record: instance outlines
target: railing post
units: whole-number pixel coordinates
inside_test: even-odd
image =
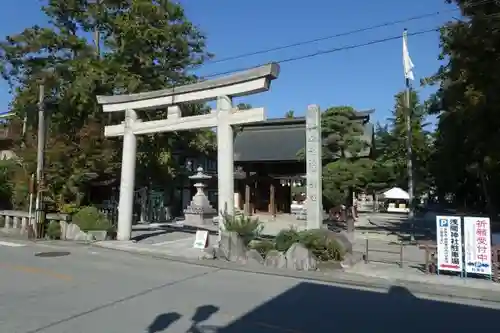
[[[11,217],[9,216],[5,216],[4,220],[5,220],[4,230],[5,229],[10,229],[11,227]]]
[[[28,226],[28,217],[22,217],[21,222],[21,232],[23,232],[23,233],[27,230]]]
[[[14,216],[13,219],[13,229],[20,229],[20,218],[18,216]]]
[[[369,261],[368,257],[369,253],[369,241],[367,237],[365,240],[365,263],[367,264]]]
[[[403,268],[404,264],[403,263],[403,254],[404,248],[403,243],[404,242],[400,241],[400,268]]]

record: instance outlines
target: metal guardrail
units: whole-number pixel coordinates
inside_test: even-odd
[[[381,253],[388,254],[399,255],[399,260],[395,262],[398,264],[400,268],[404,268],[404,246],[402,242],[393,245],[398,245],[398,249],[393,251],[385,249],[383,250],[374,248],[370,248],[370,243],[369,239],[365,239],[365,247],[363,257],[363,259],[365,263],[374,262],[382,262],[387,263],[387,261],[383,260],[375,260],[371,258],[370,253]]]
[[[437,245],[433,243],[429,244],[423,244],[419,246],[419,248],[425,250],[425,272],[428,274],[437,274],[437,256],[436,258],[437,250]],[[500,245],[495,245],[497,246],[492,246],[492,254],[491,252],[492,260],[492,280],[495,282],[500,283]]]
[[[492,247],[492,261],[493,271],[492,269],[493,280],[498,283],[500,283],[500,245],[497,245]]]

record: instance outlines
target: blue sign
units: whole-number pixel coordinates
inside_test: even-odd
[[[449,221],[446,219],[440,219],[439,222],[440,227],[448,227],[449,225]]]

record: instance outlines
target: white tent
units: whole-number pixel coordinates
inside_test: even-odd
[[[402,189],[398,187],[394,187],[382,193],[383,198],[387,199],[398,200],[409,200],[409,194],[405,191]]]

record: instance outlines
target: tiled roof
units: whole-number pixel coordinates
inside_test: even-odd
[[[234,162],[283,161],[294,161],[298,160],[297,153],[305,147],[306,138],[305,131],[305,118],[287,118],[271,119],[266,121],[245,126],[239,129],[235,128],[236,136],[234,143]],[[359,157],[367,157],[370,155],[373,138],[373,125],[369,122],[369,111],[365,111],[357,113],[357,120],[363,123],[364,127],[364,132],[363,137],[370,147],[360,153]]]

